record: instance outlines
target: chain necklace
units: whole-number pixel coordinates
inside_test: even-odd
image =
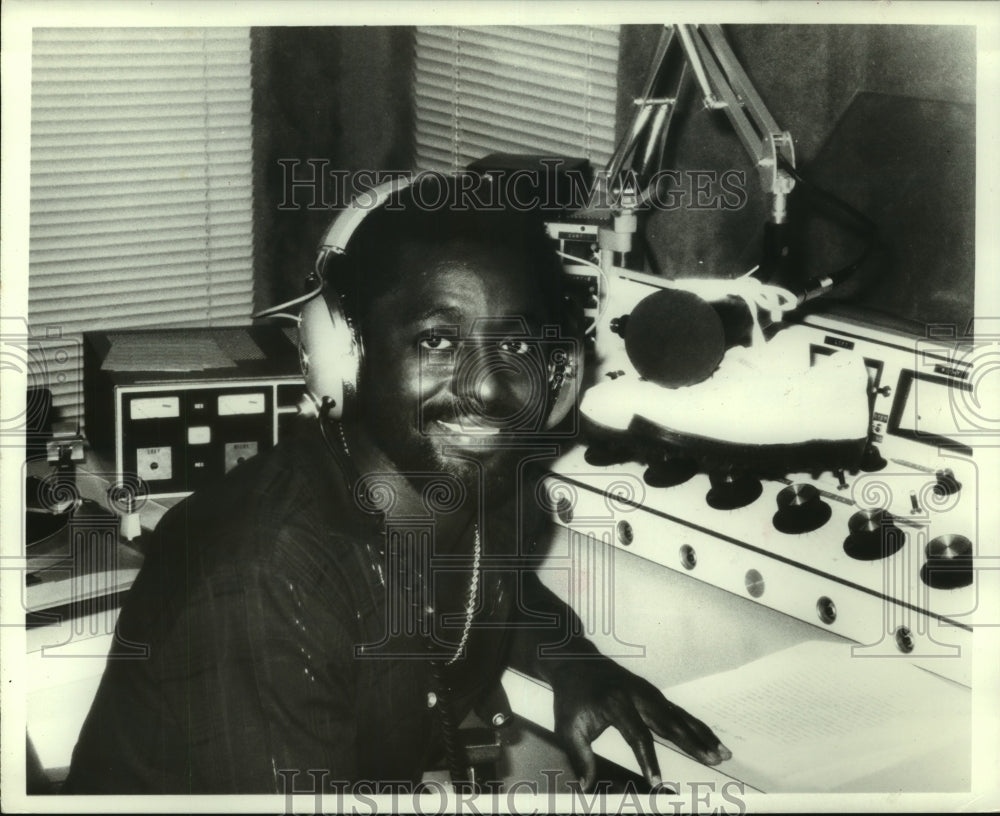
[[[477,601],[480,572],[481,550],[481,539],[479,526],[477,522],[474,526],[474,540],[473,563],[469,586],[466,593],[465,618],[462,635],[456,651],[443,665],[450,666],[460,658],[467,645],[469,639]],[[342,464],[327,434],[325,424],[321,418],[320,423],[321,433],[325,442],[342,468],[349,491],[353,489],[353,481],[350,470]],[[342,450],[348,462],[353,460],[342,422],[337,422],[337,428]],[[381,567],[374,559],[370,546],[366,542],[366,548],[370,561],[378,574],[381,585],[385,586],[385,577]],[[423,576],[419,575],[419,580],[423,581]]]
[[[473,563],[470,582],[467,592],[464,628],[460,642],[454,655],[444,665],[449,666],[458,660],[467,644],[470,634],[478,596],[478,590],[481,552],[481,541],[478,523],[474,527],[474,540]]]

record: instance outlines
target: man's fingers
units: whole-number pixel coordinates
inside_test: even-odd
[[[660,736],[673,742],[683,750],[707,764],[714,765],[731,758],[731,753],[707,725],[681,708],[667,701],[657,690],[653,698],[645,694],[637,695],[637,708],[646,724]]]
[[[633,751],[643,774],[651,786],[657,786],[661,781],[659,767],[651,734],[631,699],[626,698],[614,703],[612,707],[615,718],[612,723],[620,732]]]
[[[579,725],[570,729],[565,738],[565,749],[574,771],[579,778],[582,790],[588,791],[594,786],[596,775],[596,760],[590,741],[598,735],[587,735]]]

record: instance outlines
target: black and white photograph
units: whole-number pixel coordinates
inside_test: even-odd
[[[4,812],[522,813],[985,812],[1000,809],[1000,206],[1000,6],[990,2],[672,3],[228,2],[73,3],[5,0],[3,14],[0,504],[0,793]]]

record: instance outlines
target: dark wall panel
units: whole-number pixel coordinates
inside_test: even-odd
[[[367,169],[410,168],[412,151],[412,106],[411,101],[412,29],[403,27],[287,27],[255,29],[253,33],[254,76],[256,261],[258,306],[265,306],[300,293],[303,278],[313,263],[316,245],[336,206],[343,202],[334,179],[329,177],[318,195],[306,186],[288,190],[290,166],[279,161],[299,162],[295,178],[311,178],[315,171],[309,161],[325,162],[328,170],[352,173]]]
[[[936,311],[927,314],[913,298],[895,297],[892,308],[910,320],[960,322],[970,316],[974,275],[971,226],[974,201],[973,132],[962,132],[957,145],[953,137],[956,122],[968,123],[975,98],[976,36],[971,27],[879,26],[732,25],[724,27],[729,42],[776,121],[793,135],[799,168],[807,175],[812,168],[837,192],[855,197],[856,204],[877,200],[884,211],[895,197],[890,220],[892,241],[907,250],[894,256],[918,263],[893,271],[919,287],[923,277],[936,279],[929,285],[949,287],[930,296]],[[738,170],[747,173],[747,202],[736,211],[686,206],[651,213],[646,219],[645,234],[654,269],[668,276],[735,276],[758,262],[766,209],[758,177],[724,113],[704,111],[700,92],[692,81],[680,101],[670,139],[665,166],[679,170]],[[620,77],[619,127],[623,129],[631,115],[632,98],[640,92],[659,26],[629,26],[624,29]],[[928,200],[908,196],[900,181],[910,179],[908,186],[935,178],[950,206],[962,211],[950,214],[943,234],[939,229],[934,253],[911,251],[931,227]],[[913,100],[902,105],[866,105],[865,117],[853,117],[856,132],[841,131],[837,138],[851,142],[852,156],[826,143],[857,95],[867,91]],[[877,160],[883,135],[898,148],[890,163]],[[830,163],[843,162],[862,175],[848,180]],[[813,271],[825,271],[822,258],[812,257]],[[920,105],[921,100],[939,101],[952,110],[942,115],[943,105]],[[933,148],[944,124],[950,135]],[[868,143],[860,130],[867,127]],[[880,128],[899,132],[880,134]]]

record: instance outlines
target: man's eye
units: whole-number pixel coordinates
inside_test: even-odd
[[[447,338],[435,335],[422,338],[419,342],[421,347],[430,350],[438,351],[448,349],[453,346],[453,341]]]
[[[528,341],[520,339],[508,338],[497,343],[500,350],[512,354],[525,354],[529,352],[531,347]]]

